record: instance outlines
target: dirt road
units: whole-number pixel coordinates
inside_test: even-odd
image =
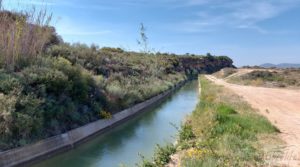
[[[241,96],[254,108],[259,109],[260,114],[268,118],[280,131],[280,137],[286,142],[286,146],[283,151],[284,151],[283,157],[277,162],[283,166],[300,166],[300,90],[279,89],[258,87],[237,85],[235,84],[230,84],[221,79],[217,79],[215,76],[207,75],[206,77],[217,84],[222,85],[231,90],[240,96]]]

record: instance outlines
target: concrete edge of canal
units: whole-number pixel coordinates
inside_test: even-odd
[[[0,153],[0,167],[5,167],[20,166],[29,165],[51,157],[57,154],[71,149],[75,147],[76,145],[81,144],[96,136],[103,134],[110,129],[115,126],[119,125],[138,114],[142,113],[146,109],[167,97],[168,97],[175,91],[183,86],[187,81],[182,81],[172,88],[150,99],[135,105],[118,113],[114,114],[112,118],[108,120],[99,120],[95,122],[90,123],[84,126],[80,127],[59,135],[45,139],[33,144],[18,148],[1,152]]]

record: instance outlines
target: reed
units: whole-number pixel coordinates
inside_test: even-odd
[[[17,71],[25,65],[29,64],[30,62],[35,61],[37,57],[44,51],[46,44],[50,41],[53,30],[49,25],[52,19],[52,14],[49,14],[46,8],[38,9],[34,7],[29,11],[25,11],[11,12],[6,10],[3,6],[3,0],[0,0],[0,62],[1,66],[8,70],[13,70]]]

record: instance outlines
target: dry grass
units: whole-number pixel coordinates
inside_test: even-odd
[[[48,13],[46,9],[42,10],[38,10],[34,8],[30,11],[22,11],[17,13],[11,12],[5,10],[2,5],[3,1],[1,0],[0,3],[0,61],[1,65],[10,70],[17,69],[24,63],[28,63],[30,61],[35,60],[38,55],[42,52],[45,46],[50,39],[51,35],[54,31],[54,29],[49,27],[49,24],[52,18],[52,15]]]
[[[244,85],[259,86],[265,87],[280,88],[289,88],[296,89],[300,88],[300,69],[278,69],[274,70],[274,69],[270,70],[266,69],[267,70],[255,70],[251,72],[241,75],[237,75],[229,78],[227,81],[231,83]]]

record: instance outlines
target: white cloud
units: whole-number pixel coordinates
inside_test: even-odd
[[[63,17],[63,20],[58,21],[58,23],[59,24],[55,25],[57,31],[59,35],[66,36],[99,36],[106,35],[112,33],[112,31],[101,28],[99,26],[93,27],[95,26],[88,26],[80,25],[72,21],[73,20],[67,17]]]
[[[219,0],[212,1],[206,0],[188,0],[184,4],[194,7],[199,7],[199,11],[201,11],[197,13],[197,18],[192,19],[188,19],[182,22],[180,27],[188,27],[188,29],[193,29],[194,31],[198,31],[202,32],[206,29],[215,29],[215,27],[230,27],[235,28],[250,29],[255,30],[261,33],[267,33],[268,31],[258,26],[258,24],[266,20],[274,18],[278,16],[284,12],[300,5],[300,0],[241,0],[237,1]],[[183,30],[187,30],[187,28],[183,28]],[[183,5],[182,7],[188,7]]]

